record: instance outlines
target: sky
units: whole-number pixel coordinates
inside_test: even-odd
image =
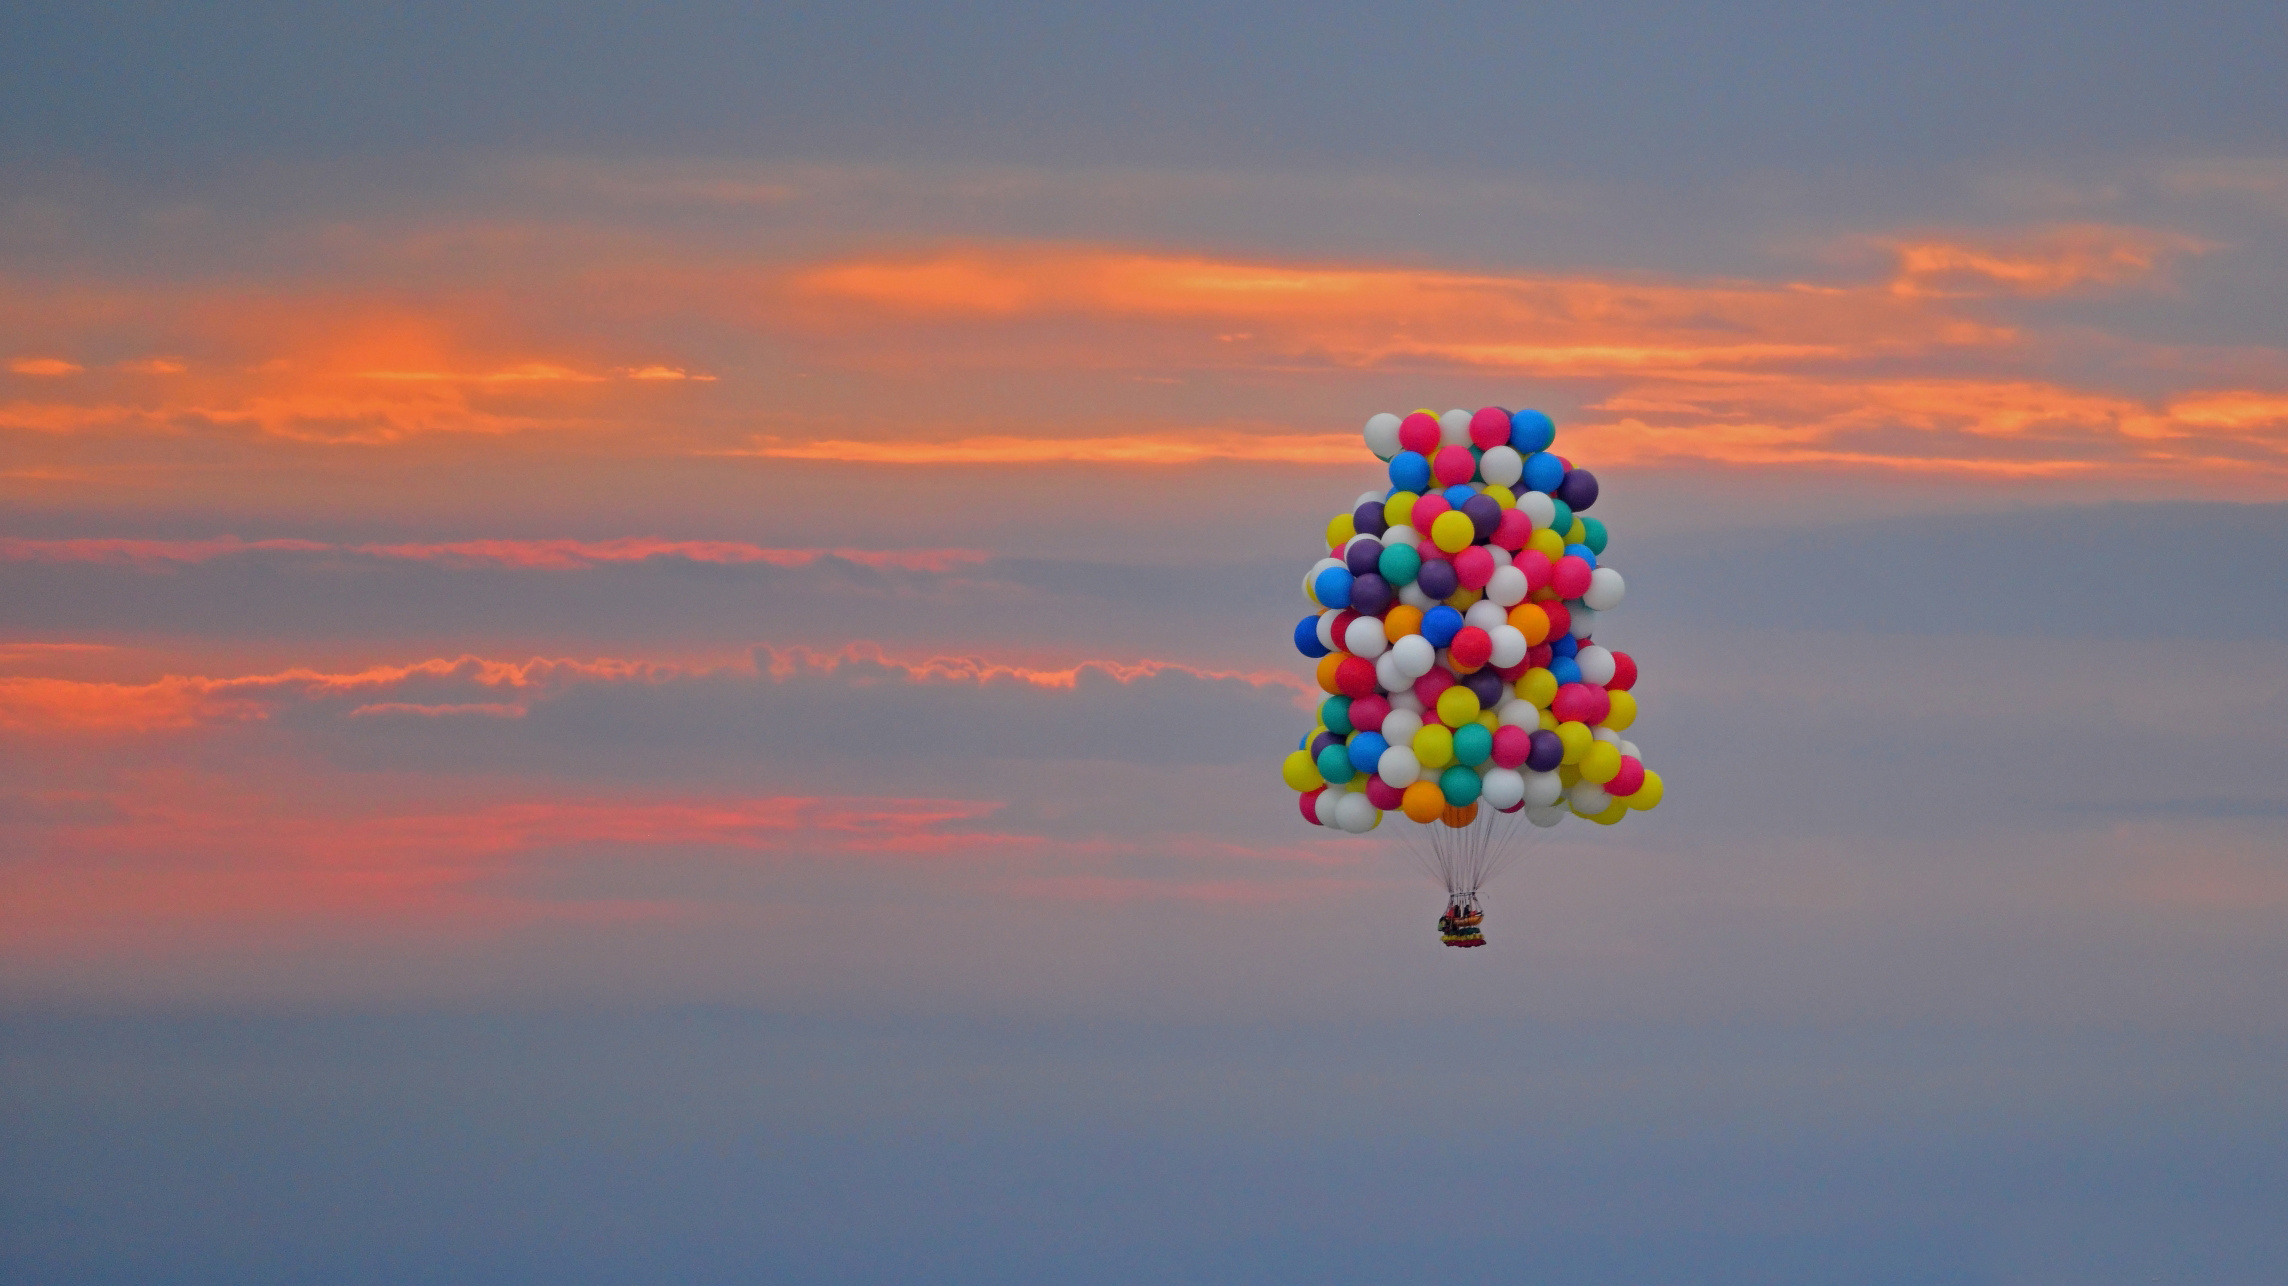
[[[2288,1273],[2288,644],[2288,26],[2269,5],[1691,6],[520,5],[19,5],[0,65],[0,1275],[21,1282],[1438,1281],[1463,1268],[1533,1282],[2275,1283]],[[1667,784],[1657,812],[1541,833],[1487,897],[1488,950],[1444,952],[1397,823],[1361,838],[1306,827],[1278,773],[1316,692],[1289,638],[1325,522],[1382,477],[1359,429],[1377,411],[1540,407],[1590,469],[1630,597],[1597,635],[1640,661],[1638,741]]]

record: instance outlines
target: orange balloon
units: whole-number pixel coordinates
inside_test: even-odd
[[[1335,651],[1319,660],[1316,671],[1317,682],[1322,689],[1331,695],[1341,695],[1341,688],[1338,679],[1338,672],[1343,661],[1349,659],[1346,653]]]
[[[1478,805],[1474,802],[1460,807],[1447,806],[1442,810],[1441,819],[1448,827],[1456,829],[1468,826],[1477,817]]]
[[[1443,792],[1433,781],[1417,781],[1406,788],[1402,795],[1401,809],[1410,820],[1426,824],[1437,819],[1446,808]]]
[[[1551,622],[1546,612],[1535,603],[1525,602],[1514,606],[1508,614],[1508,623],[1522,633],[1529,645],[1539,645],[1547,639],[1550,632]]]
[[[1400,638],[1419,633],[1424,614],[1423,610],[1409,605],[1401,604],[1390,609],[1384,618],[1386,641],[1393,642]]]

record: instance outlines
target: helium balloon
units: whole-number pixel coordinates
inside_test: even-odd
[[[1467,483],[1476,472],[1476,460],[1465,446],[1443,446],[1431,460],[1432,474],[1440,486],[1449,487]]]
[[[1586,510],[1595,504],[1599,493],[1598,482],[1594,475],[1584,469],[1572,469],[1566,473],[1556,493],[1556,498],[1563,501],[1574,511]]]
[[[1512,607],[1523,601],[1530,590],[1527,573],[1512,564],[1496,568],[1488,578],[1483,588],[1488,600],[1505,609]]]
[[[1437,416],[1422,412],[1417,412],[1403,418],[1399,431],[1399,439],[1402,449],[1426,456],[1437,448],[1441,439]]]
[[[1383,621],[1373,616],[1362,616],[1352,622],[1344,636],[1345,650],[1358,657],[1372,659],[1381,656],[1388,646],[1385,638]]]
[[[1349,781],[1355,771],[1350,761],[1346,747],[1338,743],[1327,745],[1318,752],[1314,763],[1319,775],[1331,784]]]
[[[1531,520],[1522,505],[1504,510],[1489,543],[1506,551],[1514,551],[1524,548],[1531,536],[1532,530]]]
[[[1313,584],[1313,595],[1317,602],[1326,607],[1340,609],[1348,606],[1351,586],[1354,579],[1346,568],[1338,565],[1329,567],[1319,573]]]
[[[1477,697],[1482,711],[1493,708],[1505,697],[1507,685],[1500,676],[1489,669],[1482,669],[1461,678],[1457,686],[1466,688]]]
[[[1394,707],[1384,718],[1378,731],[1385,737],[1387,743],[1394,747],[1411,747],[1414,737],[1425,725],[1421,712]]]
[[[1470,421],[1468,430],[1471,442],[1481,449],[1489,451],[1506,445],[1512,433],[1512,417],[1508,411],[1497,407],[1486,407],[1475,412]]]
[[[1449,510],[1434,519],[1430,530],[1432,541],[1439,549],[1452,554],[1469,547],[1476,538],[1475,526],[1469,516],[1457,511]]]
[[[1482,774],[1480,802],[1505,812],[1523,803],[1526,785],[1522,775],[1512,769],[1496,767]]]
[[[1606,686],[1615,691],[1627,691],[1633,688],[1637,678],[1637,666],[1628,653],[1616,651],[1612,653],[1615,670],[1613,678]]]
[[[1584,683],[1574,683],[1561,686],[1549,707],[1560,721],[1576,723],[1586,726],[1603,722],[1609,710],[1609,698],[1604,690]]]
[[[1571,606],[1567,632],[1577,641],[1584,641],[1593,637],[1597,621],[1597,612],[1584,603]]]
[[[1383,547],[1378,558],[1376,572],[1388,586],[1407,586],[1415,581],[1422,559],[1415,549],[1405,544],[1390,544]]]
[[[1609,567],[1599,567],[1592,572],[1591,583],[1581,597],[1588,607],[1598,611],[1609,610],[1619,605],[1625,594],[1625,582],[1618,571]]]
[[[1459,588],[1481,590],[1487,586],[1497,569],[1491,554],[1484,546],[1472,546],[1457,553],[1452,561]]]
[[[1307,615],[1298,622],[1294,632],[1294,642],[1297,649],[1306,657],[1315,659],[1327,655],[1330,650],[1318,637],[1319,617]]]
[[[1459,590],[1458,574],[1450,561],[1440,558],[1425,560],[1420,566],[1415,579],[1416,586],[1433,601],[1449,598]]]
[[[1350,608],[1362,614],[1372,616],[1387,612],[1395,597],[1395,592],[1388,581],[1376,572],[1371,571],[1353,578],[1349,598]]]
[[[1530,646],[1539,644],[1550,636],[1552,622],[1544,605],[1528,602],[1519,604],[1508,612],[1507,622],[1519,630]]]
[[[1474,691],[1458,683],[1439,694],[1436,703],[1436,709],[1440,722],[1449,728],[1456,728],[1475,719],[1483,708]]]
[[[1438,775],[1437,784],[1449,807],[1465,807],[1475,802],[1482,790],[1482,780],[1474,770],[1458,765],[1447,768]]]
[[[1608,793],[1594,783],[1584,780],[1573,785],[1567,792],[1567,804],[1575,814],[1584,817],[1592,817],[1604,811],[1613,802]]]
[[[1487,762],[1493,751],[1493,733],[1481,724],[1473,721],[1455,727],[1453,734],[1453,753],[1457,763],[1474,768]]]
[[[1661,801],[1663,794],[1663,784],[1658,772],[1646,769],[1643,783],[1636,792],[1627,797],[1626,803],[1633,809],[1640,810],[1651,810]]]
[[[1379,559],[1383,549],[1381,542],[1371,537],[1366,537],[1349,541],[1344,547],[1342,556],[1346,569],[1355,577],[1377,572],[1379,568]]]
[[[1436,649],[1448,647],[1455,636],[1464,626],[1462,614],[1451,607],[1440,605],[1425,612],[1421,627],[1421,633]]]
[[[1345,747],[1348,759],[1357,774],[1371,774],[1377,771],[1381,757],[1390,748],[1381,734],[1368,732],[1353,735]]]
[[[1601,687],[1610,683],[1616,669],[1611,651],[1599,646],[1593,644],[1579,647],[1575,657],[1583,682]]]
[[[1523,483],[1530,491],[1546,494],[1555,492],[1562,483],[1566,472],[1563,465],[1555,456],[1544,451],[1530,454],[1524,459]]]
[[[1542,729],[1530,733],[1531,748],[1527,763],[1528,767],[1538,772],[1554,772],[1564,761],[1566,750],[1565,742],[1558,732]]]
[[[1634,722],[1637,715],[1637,703],[1632,693],[1625,690],[1607,689],[1609,708],[1603,724],[1617,732],[1627,730]]]
[[[1460,667],[1473,670],[1483,667],[1491,657],[1492,645],[1488,632],[1475,626],[1466,626],[1455,634],[1449,645],[1449,651],[1452,658]]]
[[[1342,662],[1347,658],[1338,653],[1331,653],[1319,660],[1316,670],[1316,676],[1319,687],[1328,693],[1340,695],[1342,691],[1336,677]]]
[[[1523,632],[1505,622],[1487,631],[1491,647],[1490,664],[1502,670],[1521,665],[1525,660],[1530,649]]]
[[[1471,445],[1470,426],[1473,415],[1468,410],[1455,409],[1445,412],[1439,419],[1442,443],[1448,446],[1467,448]]]
[[[1320,825],[1317,815],[1317,804],[1324,788],[1315,788],[1298,795],[1299,807],[1303,818],[1312,825]]]
[[[1334,734],[1347,736],[1355,730],[1350,718],[1351,698],[1339,696],[1331,696],[1320,705],[1319,712],[1321,725]]]
[[[1436,820],[1443,812],[1446,806],[1445,799],[1436,783],[1429,781],[1418,781],[1405,788],[1402,799],[1402,810],[1409,819],[1418,823],[1427,824]]]
[[[1556,431],[1552,418],[1539,410],[1519,410],[1511,414],[1510,446],[1522,454],[1531,454],[1544,451],[1553,443]]]
[[[1376,774],[1379,779],[1400,790],[1414,783],[1421,775],[1421,765],[1410,745],[1391,745],[1384,750],[1377,764]]]
[[[1538,708],[1547,708],[1553,700],[1560,686],[1553,672],[1544,667],[1535,667],[1527,671],[1515,684],[1515,691],[1518,697]]]
[[[1316,766],[1314,758],[1306,751],[1298,750],[1287,756],[1282,768],[1283,779],[1290,788],[1299,791],[1313,790],[1323,785],[1324,781]]]
[[[1379,458],[1387,461],[1403,449],[1400,439],[1400,418],[1394,414],[1382,413],[1373,416],[1366,422],[1364,433],[1366,443],[1370,451]]]
[[[1345,713],[1354,728],[1363,731],[1379,731],[1391,708],[1387,698],[1379,693],[1351,701]]]
[[[1379,813],[1364,793],[1348,793],[1336,804],[1335,823],[1343,831],[1354,834],[1362,834],[1373,829],[1379,819]]]
[[[1392,645],[1393,660],[1398,669],[1412,679],[1424,676],[1436,665],[1436,649],[1418,628]]]
[[[1602,786],[1611,781],[1619,774],[1622,756],[1617,746],[1599,740],[1584,753],[1578,766],[1582,780]]]
[[[1490,756],[1499,767],[1516,769],[1527,763],[1532,749],[1531,734],[1525,728],[1505,724],[1491,734]]]
[[[1578,519],[1583,527],[1582,543],[1586,544],[1595,554],[1601,556],[1605,553],[1609,538],[1607,530],[1602,522],[1594,518],[1583,517]]]
[[[1619,799],[1634,795],[1644,784],[1645,771],[1641,762],[1633,756],[1623,753],[1620,758],[1619,766],[1614,775],[1605,785],[1608,793]]]
[[[1492,487],[1510,489],[1523,478],[1524,458],[1513,448],[1505,444],[1488,448],[1478,463],[1480,476]]]
[[[1561,598],[1570,599],[1579,598],[1591,585],[1592,570],[1579,558],[1569,554],[1557,559],[1552,573],[1551,586]]]
[[[1418,761],[1426,769],[1442,768],[1453,761],[1452,735],[1450,728],[1443,725],[1426,723],[1413,739],[1412,748]]]
[[[1481,493],[1467,497],[1456,509],[1468,516],[1473,526],[1473,542],[1482,544],[1489,541],[1497,529],[1503,511],[1498,501],[1491,496]]]
[[[1377,810],[1385,811],[1398,809],[1402,803],[1403,789],[1388,782],[1378,776],[1372,776],[1366,779],[1364,795]]]

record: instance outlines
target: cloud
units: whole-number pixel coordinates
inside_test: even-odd
[[[2109,287],[2150,279],[2175,258],[2206,253],[2216,247],[2202,239],[2154,229],[2092,225],[2069,225],[2004,237],[1907,239],[1887,243],[1898,263],[1889,288],[1901,296],[1948,297],[1995,295],[2038,297]]]
[[[61,358],[47,357],[18,357],[10,360],[7,365],[11,372],[21,375],[37,377],[54,377],[82,373],[85,367]]]
[[[777,548],[732,541],[681,541],[644,537],[591,541],[564,539],[342,544],[289,538],[248,541],[225,536],[190,540],[103,538],[36,539],[0,538],[0,562],[75,563],[146,566],[201,564],[219,559],[265,553],[333,554],[464,567],[496,567],[526,570],[575,570],[667,559],[728,566],[758,564],[780,567],[809,567],[830,559],[859,566],[938,574],[989,560],[983,551],[956,549]]]

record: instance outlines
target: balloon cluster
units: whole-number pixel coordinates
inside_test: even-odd
[[[1367,445],[1388,464],[1390,489],[1370,491],[1326,527],[1328,551],[1304,576],[1303,593],[1319,610],[1295,626],[1295,647],[1318,662],[1319,719],[1282,769],[1307,821],[1356,833],[1373,830],[1390,809],[1417,823],[1467,827],[1483,805],[1553,827],[1569,813],[1604,825],[1659,804],[1663,783],[1624,734],[1637,717],[1635,660],[1593,641],[1599,618],[1622,602],[1626,582],[1602,560],[1609,538],[1602,521],[1586,515],[1600,493],[1595,475],[1550,452],[1556,426],[1540,411],[1492,408],[1375,416],[1364,426]]]

